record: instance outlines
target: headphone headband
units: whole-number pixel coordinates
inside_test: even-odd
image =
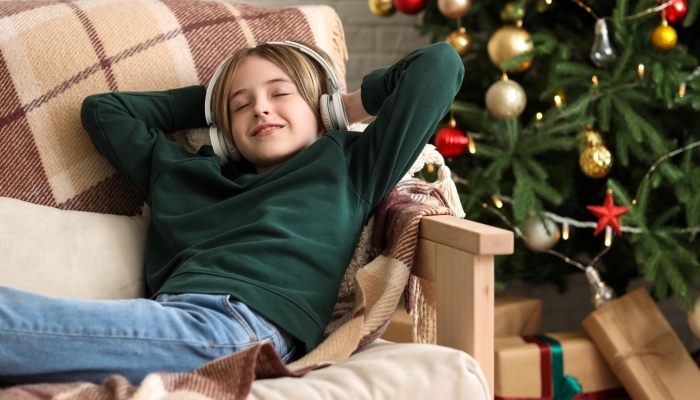
[[[342,103],[341,92],[341,85],[333,67],[325,59],[312,49],[302,44],[291,41],[283,41],[279,42],[266,42],[258,44],[270,44],[283,45],[295,48],[318,62],[328,74],[328,82],[331,93],[322,95],[321,102],[321,111],[322,119],[327,130],[331,127],[335,129],[347,129],[348,125],[344,107]],[[234,159],[232,152],[238,153],[236,148],[230,149],[224,136],[223,132],[218,129],[216,121],[216,116],[212,108],[211,103],[214,87],[223,71],[225,63],[233,56],[228,56],[217,68],[211,78],[206,92],[205,101],[205,117],[207,122],[210,127],[210,139],[215,153],[220,156],[222,165],[228,164],[229,160]],[[248,47],[253,49],[259,45],[257,44]]]

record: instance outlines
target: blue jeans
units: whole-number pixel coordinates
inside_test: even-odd
[[[189,372],[212,360],[237,352],[268,339],[283,360],[288,363],[294,352],[294,338],[228,295],[190,294],[169,295],[161,294],[154,301],[147,299],[119,300],[87,300],[49,297],[7,287],[0,286],[0,388],[17,384],[82,381],[99,383],[113,374],[120,374],[137,386],[149,372]]]

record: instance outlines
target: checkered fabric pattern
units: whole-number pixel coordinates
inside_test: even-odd
[[[80,124],[80,109],[83,99],[91,94],[112,91],[138,91],[163,90],[197,84],[207,85],[218,64],[237,49],[259,42],[278,40],[299,40],[318,45],[332,56],[340,71],[343,86],[347,53],[341,22],[333,9],[326,6],[304,6],[270,9],[220,1],[162,0],[90,0],[86,1],[0,1],[0,146],[0,196],[63,209],[123,215],[140,215],[143,204],[139,197],[96,150]]]

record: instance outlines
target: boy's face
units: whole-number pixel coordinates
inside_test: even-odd
[[[243,157],[255,165],[258,173],[263,173],[289,160],[321,137],[323,131],[317,122],[316,116],[304,99],[290,77],[270,61],[256,56],[250,56],[240,65],[231,84],[231,97],[229,101],[229,109],[232,133],[236,145]],[[271,126],[271,128],[260,130],[261,126]]]

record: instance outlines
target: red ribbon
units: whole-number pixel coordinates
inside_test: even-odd
[[[534,343],[538,345],[540,352],[541,380],[541,394],[542,398],[552,398],[552,367],[551,350],[549,344],[536,338],[531,335],[523,335],[522,338],[529,343]]]
[[[528,397],[507,397],[495,396],[495,400],[553,400],[552,375],[552,366],[551,349],[548,343],[538,339],[531,335],[522,335],[522,338],[529,343],[534,343],[538,345],[540,352],[541,378],[541,386],[542,390],[541,397],[536,398]],[[630,398],[626,391],[621,388],[615,388],[601,391],[577,394],[572,400],[621,400]]]

